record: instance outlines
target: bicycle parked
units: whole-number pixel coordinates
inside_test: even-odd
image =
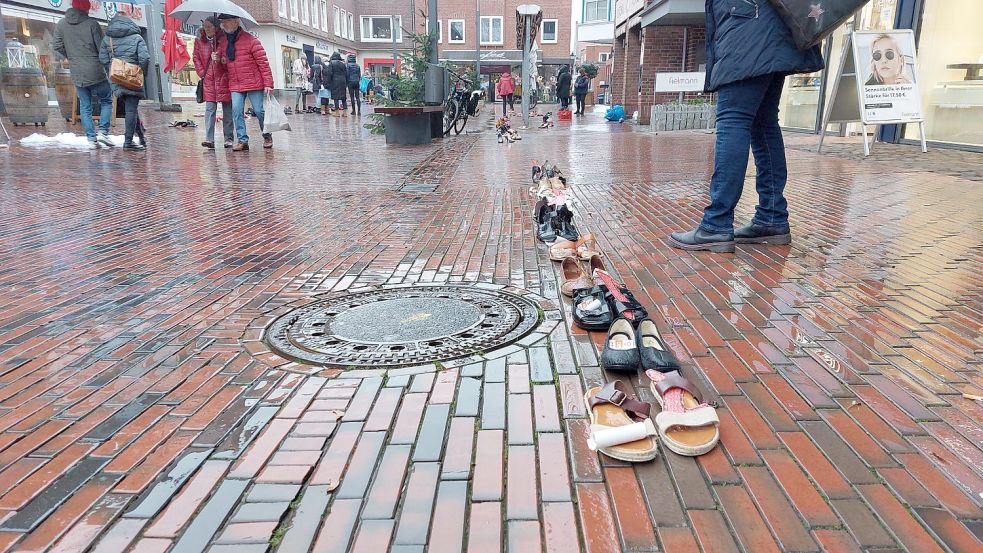
[[[468,92],[473,84],[470,80],[452,73],[456,82],[444,105],[443,132],[445,136],[449,135],[452,129],[457,136],[466,128],[468,117],[478,115],[481,96],[481,90]]]

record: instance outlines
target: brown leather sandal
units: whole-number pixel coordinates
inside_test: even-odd
[[[590,388],[585,395],[585,402],[589,411],[591,423],[591,433],[587,443],[589,447],[615,459],[631,462],[642,462],[649,461],[657,457],[658,449],[655,426],[649,417],[650,405],[630,397],[620,381],[614,381],[602,387]]]
[[[572,256],[564,259],[561,265],[562,277],[563,279],[560,286],[561,293],[572,298],[574,290],[585,288],[592,288],[594,285],[594,279],[586,273],[577,258]]]

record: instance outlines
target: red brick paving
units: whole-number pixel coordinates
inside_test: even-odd
[[[680,253],[665,246],[667,232],[693,226],[705,201],[712,138],[696,132],[654,135],[600,122],[597,114],[503,147],[487,131],[423,148],[388,147],[347,120],[296,117],[296,132],[277,138],[277,149],[240,155],[199,150],[197,132],[167,129],[165,117],[148,113],[153,148],[145,154],[12,149],[0,159],[0,537],[0,551],[251,551],[282,535],[281,551],[687,551],[975,551],[983,547],[983,406],[961,395],[983,389],[983,253],[979,154],[881,145],[864,161],[851,141],[834,140],[823,158],[815,154],[815,136],[789,136],[790,200],[795,241],[791,247],[741,247],[735,256]],[[597,362],[604,336],[571,326],[568,301],[559,301],[556,269],[532,234],[528,172],[532,160],[558,161],[574,185],[579,224],[596,235],[612,268],[650,309],[691,379],[720,407],[721,445],[697,461],[664,451],[657,461],[632,467],[588,451],[582,390],[616,376],[651,401],[644,377],[605,374]],[[320,293],[369,285],[477,281],[525,288],[561,306],[565,319],[537,348],[512,348],[508,356],[393,372],[323,370],[279,359],[257,340],[272,314]],[[405,183],[438,186],[433,194],[398,191]],[[755,202],[751,184],[737,220],[747,220]]]

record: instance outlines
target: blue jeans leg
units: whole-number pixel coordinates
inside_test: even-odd
[[[112,90],[108,81],[105,81],[91,87],[93,97],[94,102],[97,96],[100,106],[100,121],[99,130],[104,134],[109,134],[110,125],[114,116],[112,109]]]
[[[248,144],[249,139],[246,128],[244,113],[245,108],[246,92],[231,92],[232,98],[232,102],[233,118],[236,135],[238,142]]]
[[[217,109],[217,103],[209,101],[205,103],[205,112],[204,116],[205,132],[205,141],[214,143],[215,125],[215,121]]]
[[[76,90],[79,103],[79,117],[87,138],[91,142],[95,142],[96,138],[96,134],[94,122],[92,116],[92,96],[90,91],[90,87],[76,87]]]
[[[778,75],[769,74],[724,85],[718,90],[718,97],[714,168],[710,186],[710,203],[705,209],[700,228],[711,233],[733,233],[734,210],[741,197],[748,160],[748,154],[752,140],[752,131],[767,92]]]
[[[776,75],[767,91],[759,109],[752,130],[751,147],[756,167],[756,188],[758,195],[758,205],[752,222],[760,226],[788,228],[787,202],[783,194],[787,181],[788,173],[783,138],[778,119],[779,106],[784,80],[782,76]]]
[[[265,117],[264,104],[265,94],[263,90],[248,91],[246,94],[251,106],[255,113],[261,130],[263,127]]]

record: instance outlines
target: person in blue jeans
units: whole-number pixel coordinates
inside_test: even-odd
[[[220,25],[226,36],[225,45],[227,50],[219,55],[220,61],[227,69],[229,88],[231,92],[234,124],[238,142],[232,148],[234,152],[248,151],[249,141],[244,114],[246,100],[248,100],[262,130],[264,123],[264,101],[267,96],[272,95],[274,83],[270,66],[263,46],[255,36],[243,30],[239,19],[233,16],[223,14],[218,16]],[[272,134],[263,132],[263,147],[269,149],[273,147]]]
[[[707,37],[706,92],[717,92],[717,112],[714,169],[710,185],[710,202],[697,229],[686,232],[673,232],[669,238],[670,245],[679,249],[734,253],[736,243],[788,244],[791,240],[787,206],[783,193],[788,177],[783,137],[778,121],[779,103],[785,77],[792,74],[816,72],[825,67],[819,46],[800,51],[795,45],[790,32],[768,0],[706,0]],[[734,211],[742,193],[750,148],[755,160],[758,201],[754,217],[749,224],[734,230]]]
[[[112,91],[106,72],[99,59],[100,46],[103,38],[103,32],[99,23],[88,15],[91,6],[89,0],[72,0],[72,7],[67,10],[66,16],[57,23],[54,35],[53,50],[69,61],[72,81],[76,89],[79,105],[79,115],[88,140],[94,145],[114,146],[108,135],[112,114]],[[99,105],[100,121],[98,134],[93,119],[93,109],[94,105]]]

